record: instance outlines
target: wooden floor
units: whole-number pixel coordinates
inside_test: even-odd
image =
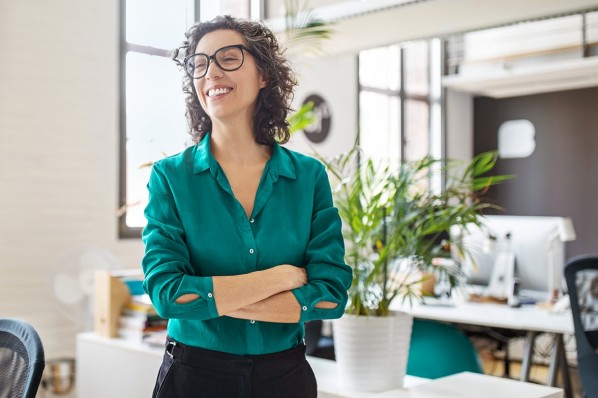
[[[501,377],[505,375],[504,368],[504,362],[503,358],[495,357],[495,354],[489,351],[479,351],[485,373]],[[545,385],[547,379],[548,367],[543,365],[533,365],[530,371],[530,381]],[[574,398],[582,398],[580,391],[578,377],[576,368],[570,369],[571,380],[573,387]],[[517,379],[519,378],[521,367],[521,363],[518,361],[511,361],[510,370],[509,374],[510,378]]]

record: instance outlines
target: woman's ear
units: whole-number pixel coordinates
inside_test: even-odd
[[[259,74],[259,88],[261,89],[266,87],[268,82],[268,81],[264,73],[265,72],[260,71]]]

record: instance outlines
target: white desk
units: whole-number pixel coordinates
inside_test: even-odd
[[[519,308],[512,308],[506,305],[486,303],[476,303],[456,300],[454,306],[422,305],[415,302],[412,307],[395,303],[391,304],[392,309],[405,311],[411,313],[415,318],[435,320],[447,322],[518,330],[527,332],[522,361],[521,381],[529,381],[529,377],[535,340],[540,333],[553,333],[555,342],[551,356],[547,385],[555,386],[557,372],[560,366],[567,397],[571,397],[571,386],[568,367],[564,350],[563,334],[574,334],[573,320],[570,312],[558,314],[547,311],[534,306],[523,306]]]
[[[163,349],[149,347],[141,343],[135,343],[118,339],[103,338],[93,333],[85,333],[77,335],[77,396],[83,398],[146,398],[151,396],[156,376],[162,359]],[[477,398],[481,397],[488,398],[520,397],[533,398],[563,398],[563,391],[557,388],[542,386],[484,375],[463,373],[436,380],[428,380],[409,376],[405,376],[405,388],[381,393],[365,393],[345,390],[338,381],[335,362],[318,358],[307,357],[318,381],[318,398]]]

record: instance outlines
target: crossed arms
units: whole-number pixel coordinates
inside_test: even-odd
[[[288,264],[284,264],[269,269],[241,275],[229,276],[213,276],[213,293],[217,309],[219,314],[241,319],[249,319],[268,322],[295,323],[299,321],[301,308],[291,290],[307,284],[307,274],[304,268],[296,267]],[[201,297],[197,294],[183,294],[174,301],[180,304],[188,303]],[[338,304],[321,300],[315,307],[323,309],[335,309]]]

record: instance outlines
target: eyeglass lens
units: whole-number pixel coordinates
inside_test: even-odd
[[[210,57],[204,54],[196,54],[187,59],[185,67],[190,77],[197,79],[206,75],[211,58],[215,61],[219,68],[225,71],[233,71],[238,69],[242,66],[244,59],[244,55],[242,49],[238,47],[225,47],[218,50]]]

